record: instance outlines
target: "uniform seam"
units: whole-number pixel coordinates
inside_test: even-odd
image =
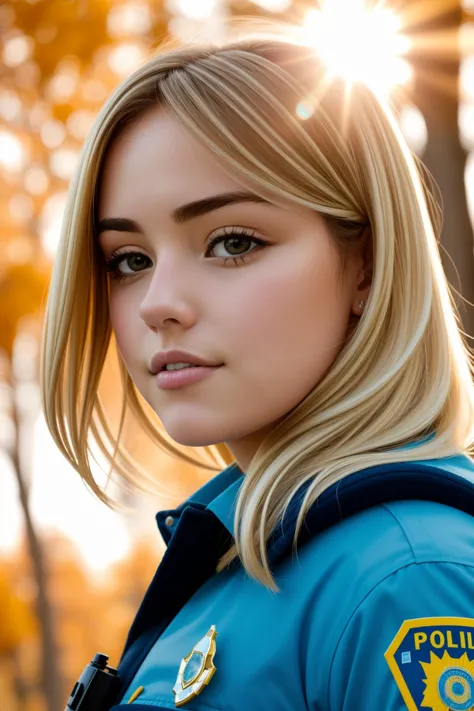
[[[383,504],[383,507],[387,512],[393,519],[395,521],[402,532],[405,538],[410,550],[413,557],[413,562],[418,563],[417,557],[415,553],[414,549],[407,532],[405,528],[399,519],[394,513],[388,506],[387,504]]]
[[[474,570],[474,564],[465,563],[449,560],[440,559],[434,560],[417,562],[415,561],[405,564],[390,572],[375,584],[363,597],[353,610],[349,617],[340,634],[336,643],[329,668],[327,688],[327,708],[330,709],[330,685],[333,667],[338,648],[347,629],[355,615],[371,594],[383,583],[388,579],[400,571],[413,566],[446,564],[460,566]]]

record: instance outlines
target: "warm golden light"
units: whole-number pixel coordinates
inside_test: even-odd
[[[133,2],[114,5],[107,15],[107,32],[110,37],[117,39],[133,35],[139,35],[144,34],[150,30],[152,26],[151,8],[145,3]]]
[[[125,76],[135,70],[144,59],[143,48],[137,43],[128,42],[118,45],[109,51],[108,60],[108,64],[114,73],[120,76]]]
[[[263,9],[270,12],[282,12],[286,10],[290,7],[292,0],[253,0],[254,4]]]
[[[216,0],[201,0],[197,3],[196,0],[177,0],[176,5],[176,9],[184,16],[188,18],[203,21],[211,17],[213,13],[217,11],[219,2]]]
[[[327,66],[330,74],[344,77],[349,82],[360,81],[365,83],[378,93],[387,93],[397,84],[405,84],[410,80],[412,73],[410,65],[402,56],[410,49],[410,41],[401,32],[401,22],[395,13],[380,4],[370,9],[366,7],[365,0],[323,0],[321,9],[309,11],[303,26],[304,41],[308,44],[313,45]]]
[[[19,138],[9,131],[4,130],[0,130],[0,167],[13,172],[20,172],[26,164],[27,160],[26,152]]]

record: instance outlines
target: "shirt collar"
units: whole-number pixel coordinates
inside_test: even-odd
[[[157,512],[156,517],[158,527],[166,544],[168,544],[175,527],[183,510],[187,507],[191,507],[209,510],[220,520],[230,533],[234,536],[234,517],[236,501],[241,484],[245,475],[234,462],[215,476],[195,492],[175,509]]]
[[[239,468],[236,462],[234,462],[211,479],[175,509],[158,512],[156,516],[158,527],[167,546],[182,512],[187,506],[210,511],[217,517],[230,533],[234,537],[234,520],[235,510],[238,494],[245,475]],[[309,482],[302,485],[300,494],[296,493],[288,508],[290,518],[298,512],[301,502],[300,495],[307,489]],[[398,449],[405,449],[417,446],[433,437],[434,433],[417,441]]]
[[[230,488],[236,484],[241,485],[244,475],[235,462],[216,475],[194,493],[177,508],[182,509],[187,505],[197,503],[209,508],[218,500],[222,499],[222,503],[225,503],[227,494]]]

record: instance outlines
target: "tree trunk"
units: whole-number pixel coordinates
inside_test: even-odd
[[[452,2],[446,4],[446,10],[424,24],[411,29],[415,38],[443,36],[452,33],[452,48],[443,56],[443,45],[442,41],[432,42],[433,52],[429,57],[421,47],[412,51],[412,62],[415,73],[414,100],[424,115],[428,132],[428,144],[422,160],[439,186],[442,194],[444,219],[441,237],[441,254],[446,275],[450,285],[460,292],[463,298],[474,304],[474,248],[472,227],[468,211],[465,181],[466,154],[460,142],[458,121],[459,97],[460,54],[453,38],[458,37],[462,19],[461,1],[455,8]],[[470,337],[474,339],[474,308],[453,293],[455,301],[459,307],[464,329]],[[470,338],[467,343],[472,347],[473,343]]]
[[[12,386],[12,415],[15,431],[15,439],[10,453],[13,469],[18,485],[19,497],[24,517],[27,541],[35,579],[37,587],[37,593],[35,603],[39,628],[41,651],[41,686],[44,694],[47,711],[63,711],[65,703],[62,692],[62,687],[58,661],[58,652],[55,640],[54,629],[54,617],[47,590],[47,577],[46,564],[40,539],[30,512],[27,478],[23,469],[20,454],[20,436],[21,418],[17,405],[15,389],[15,380],[12,372],[11,363],[7,360],[7,380]]]
[[[23,678],[20,660],[20,655],[18,650],[15,650],[12,654],[11,662],[13,681],[13,686],[15,697],[16,706],[19,711],[28,707],[28,685]]]

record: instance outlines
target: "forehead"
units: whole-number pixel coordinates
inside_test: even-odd
[[[167,206],[202,198],[209,194],[242,188],[243,183],[235,180],[225,172],[211,152],[193,138],[179,122],[166,109],[158,108],[143,116],[137,125],[128,128],[107,150],[99,187],[100,213],[113,214],[130,214],[131,209],[135,212],[151,202],[158,206],[162,203]]]

